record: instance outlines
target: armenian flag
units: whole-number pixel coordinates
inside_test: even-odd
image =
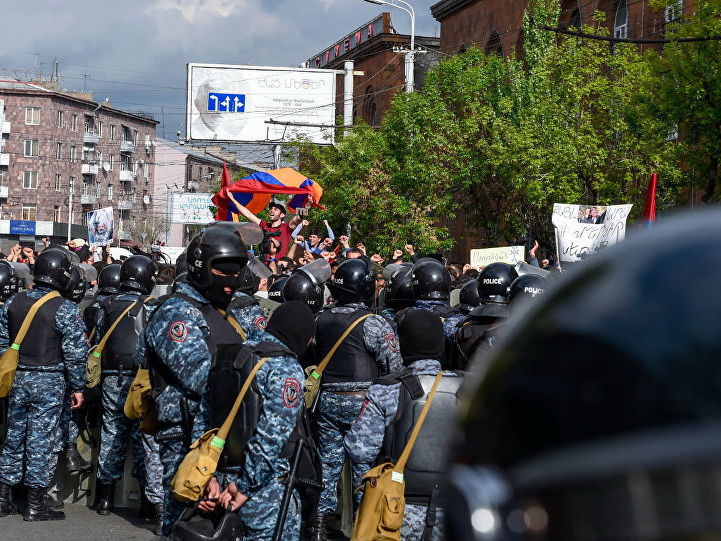
[[[232,183],[224,163],[223,177],[220,191],[212,198],[212,202],[218,209],[215,220],[222,221],[238,221],[239,210],[235,202],[245,206],[252,214],[257,214],[266,208],[274,194],[288,194],[293,196],[286,204],[290,212],[295,212],[297,208],[305,206],[309,196],[313,197],[312,206],[323,208],[319,203],[323,193],[322,187],[317,183],[291,168],[284,168],[262,172],[258,172]]]

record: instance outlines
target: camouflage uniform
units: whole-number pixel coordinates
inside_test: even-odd
[[[255,298],[240,291],[236,291],[230,304],[229,309],[241,326],[246,335],[246,340],[263,340],[265,336],[265,330],[267,323],[267,319],[263,310]]]
[[[255,432],[247,444],[244,467],[236,479],[227,476],[228,481],[234,480],[240,492],[250,499],[237,511],[246,528],[246,541],[272,539],[279,513],[279,505],[286,486],[279,480],[290,472],[289,459],[279,457],[297,421],[303,404],[303,389],[304,373],[295,356],[270,357],[256,374],[255,383],[263,402],[262,411]],[[282,539],[286,541],[295,541],[300,538],[301,522],[300,498],[294,489],[283,532]],[[264,334],[263,340],[285,345],[271,334]],[[256,345],[259,341],[248,341],[249,345]]]
[[[66,386],[63,399],[60,419],[53,436],[54,445],[53,445],[48,466],[49,470],[50,479],[52,479],[56,470],[58,461],[58,456],[66,447],[69,442],[77,442],[79,434],[78,417],[77,410],[71,410],[71,401],[72,389]]]
[[[325,488],[321,495],[318,514],[330,514],[337,508],[337,485],[346,455],[343,446],[343,438],[360,413],[365,397],[339,393],[363,392],[371,385],[372,381],[321,384],[321,395],[313,423],[314,435],[323,464],[323,480]],[[392,373],[403,368],[402,359],[398,350],[396,336],[389,322],[380,315],[374,315],[362,321],[364,342],[367,351],[377,364],[381,375]],[[354,488],[360,486],[362,476],[368,468],[369,464],[352,464],[352,482]],[[347,304],[329,309],[332,313],[348,313],[360,310],[367,310],[366,306],[361,302]]]
[[[68,300],[64,300],[55,314],[55,328],[60,335],[63,361],[58,364],[48,366],[24,367],[20,361],[9,400],[7,437],[0,458],[0,481],[12,485],[19,484],[23,479],[25,485],[32,488],[47,488],[50,483],[50,462],[54,439],[48,435],[55,434],[60,418],[66,383],[73,393],[82,392],[85,384],[85,364],[88,350],[87,339],[77,305]],[[0,307],[0,352],[4,352],[10,345],[8,311],[17,294]],[[34,289],[19,294],[38,300],[53,289],[40,285]]]
[[[154,504],[163,503],[162,486],[162,467],[159,456],[158,444],[153,436],[142,433],[139,428],[139,421],[128,419],[124,413],[125,401],[136,372],[134,368],[130,370],[103,370],[101,394],[102,408],[102,419],[97,478],[103,484],[114,484],[123,477],[126,451],[128,440],[132,443],[133,453],[133,465],[132,474],[150,502]],[[114,321],[106,321],[106,310],[101,306],[97,317],[96,326],[97,330],[93,339],[96,345]],[[142,302],[140,292],[128,291],[114,296],[114,301]],[[153,309],[151,303],[146,303],[145,308],[149,317]]]
[[[344,441],[345,449],[355,464],[370,464],[374,462],[382,446],[386,428],[394,421],[397,413],[401,383],[390,385],[372,385],[368,390],[362,412],[353,424]],[[426,523],[427,506],[410,504],[406,504],[402,529],[402,540],[407,541],[421,541]],[[416,361],[410,364],[408,368],[414,375],[436,375],[441,368],[440,361],[427,359]],[[433,529],[432,539],[440,541],[443,537],[442,532],[443,517],[441,508],[436,508],[436,525]],[[452,371],[446,374],[453,375]]]
[[[155,354],[173,378],[155,400],[159,426],[156,438],[159,444],[160,458],[163,465],[164,512],[162,533],[167,536],[171,534],[173,525],[186,506],[173,498],[170,488],[170,483],[187,452],[192,435],[199,435],[208,430],[207,417],[198,415],[200,402],[205,391],[212,359],[207,342],[210,335],[210,330],[201,311],[186,300],[179,297],[170,297],[149,322],[139,342],[133,357],[136,365],[142,364],[145,354]],[[179,283],[176,291],[202,303],[210,302],[189,283]],[[191,433],[186,433],[182,403],[187,407],[186,425],[194,420]]]

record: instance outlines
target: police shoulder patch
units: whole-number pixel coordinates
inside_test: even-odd
[[[301,398],[301,390],[299,381],[295,378],[287,378],[283,389],[282,396],[284,405],[288,408],[296,407]]]
[[[253,322],[256,327],[260,330],[263,331],[266,329],[267,325],[267,318],[264,316],[257,316]]]
[[[397,352],[398,351],[398,347],[397,338],[395,334],[396,333],[390,332],[386,334],[386,341],[388,346],[393,352]]]
[[[176,321],[171,324],[168,330],[168,333],[172,340],[179,342],[183,342],[187,339],[188,331],[187,324],[182,321]]]

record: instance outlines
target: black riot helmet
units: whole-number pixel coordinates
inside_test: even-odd
[[[487,371],[477,374],[478,384],[470,386],[448,489],[444,490],[447,538],[460,541],[499,540],[568,541],[585,540],[619,540],[669,541],[717,539],[721,531],[719,502],[710,495],[721,467],[721,306],[717,294],[721,289],[721,274],[711,271],[721,266],[721,212],[713,210],[678,216],[626,240],[555,280],[541,298],[509,324],[501,346],[495,349]],[[698,283],[698,269],[707,269],[702,287],[688,287]]]
[[[98,293],[110,295],[119,293],[120,289],[120,276],[121,264],[113,263],[102,268],[102,269],[98,275]]]
[[[158,267],[149,257],[141,255],[134,255],[124,261],[121,266],[120,273],[120,282],[121,290],[133,290],[148,295],[152,292],[159,271]]]
[[[481,270],[477,279],[479,296],[482,303],[492,303],[507,304],[508,292],[511,283],[519,276],[514,267],[509,264],[500,262],[496,262],[488,265]]]
[[[241,273],[248,261],[248,254],[246,246],[241,237],[237,228],[231,222],[214,222],[205,228],[191,240],[186,250],[188,271],[187,276],[188,282],[209,299],[214,306],[224,309],[228,306],[236,289],[241,285]],[[212,270],[220,271],[222,275],[214,274]],[[231,289],[230,294],[225,289]]]
[[[175,267],[176,275],[184,273],[188,271],[187,264],[187,255],[185,251],[176,257]]]
[[[328,283],[328,287],[335,301],[340,304],[345,304],[353,302],[368,302],[372,301],[375,295],[376,276],[372,263],[366,256],[354,259],[348,259],[344,261],[337,267],[332,280]]]
[[[411,279],[413,295],[415,300],[433,300],[448,301],[450,298],[451,282],[451,277],[447,269],[441,262],[436,259],[428,257],[425,257],[418,260],[413,266]]]
[[[63,292],[63,297],[74,302],[74,303],[79,304],[83,299],[85,295],[87,286],[84,273],[81,267],[77,265],[72,265],[70,272],[70,279],[67,286]]]
[[[465,313],[469,313],[471,311],[481,303],[481,298],[479,294],[479,284],[477,279],[472,279],[462,286],[459,295],[459,303],[458,308]]]
[[[508,299],[508,303],[509,309],[514,309],[532,299],[535,299],[544,294],[547,287],[547,281],[543,276],[532,274],[524,274],[515,279],[509,288]]]
[[[0,301],[3,302],[18,291],[18,278],[14,268],[10,263],[5,260],[0,260]]]
[[[44,285],[52,288],[62,293],[66,288],[70,279],[71,261],[70,252],[62,248],[49,248],[41,252],[36,259],[33,271],[33,279],[34,283]]]
[[[284,275],[276,275],[276,276],[271,285],[268,289],[268,299],[280,303],[284,303],[283,290],[285,285],[289,277]]]
[[[309,306],[313,313],[317,313],[323,307],[324,299],[324,288],[322,284],[314,284],[308,276],[302,273],[296,272],[287,278],[282,289],[283,302],[297,300],[302,302]]]
[[[412,275],[413,265],[409,263],[403,263],[390,277],[385,288],[385,305],[391,309],[398,310],[412,306],[414,302],[412,283]]]

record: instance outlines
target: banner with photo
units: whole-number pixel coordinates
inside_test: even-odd
[[[88,233],[88,238],[89,244],[97,246],[106,246],[112,243],[114,231],[113,207],[106,207],[88,213],[87,217]]]
[[[574,262],[582,260],[587,256],[617,243],[625,238],[626,222],[633,204],[603,206],[560,204],[554,204],[552,220],[555,229],[559,260],[563,262]]]
[[[510,246],[508,247],[502,247],[483,249],[474,249],[470,250],[470,265],[474,268],[480,268],[495,262],[505,262],[513,265],[520,261],[524,260],[525,246]]]

